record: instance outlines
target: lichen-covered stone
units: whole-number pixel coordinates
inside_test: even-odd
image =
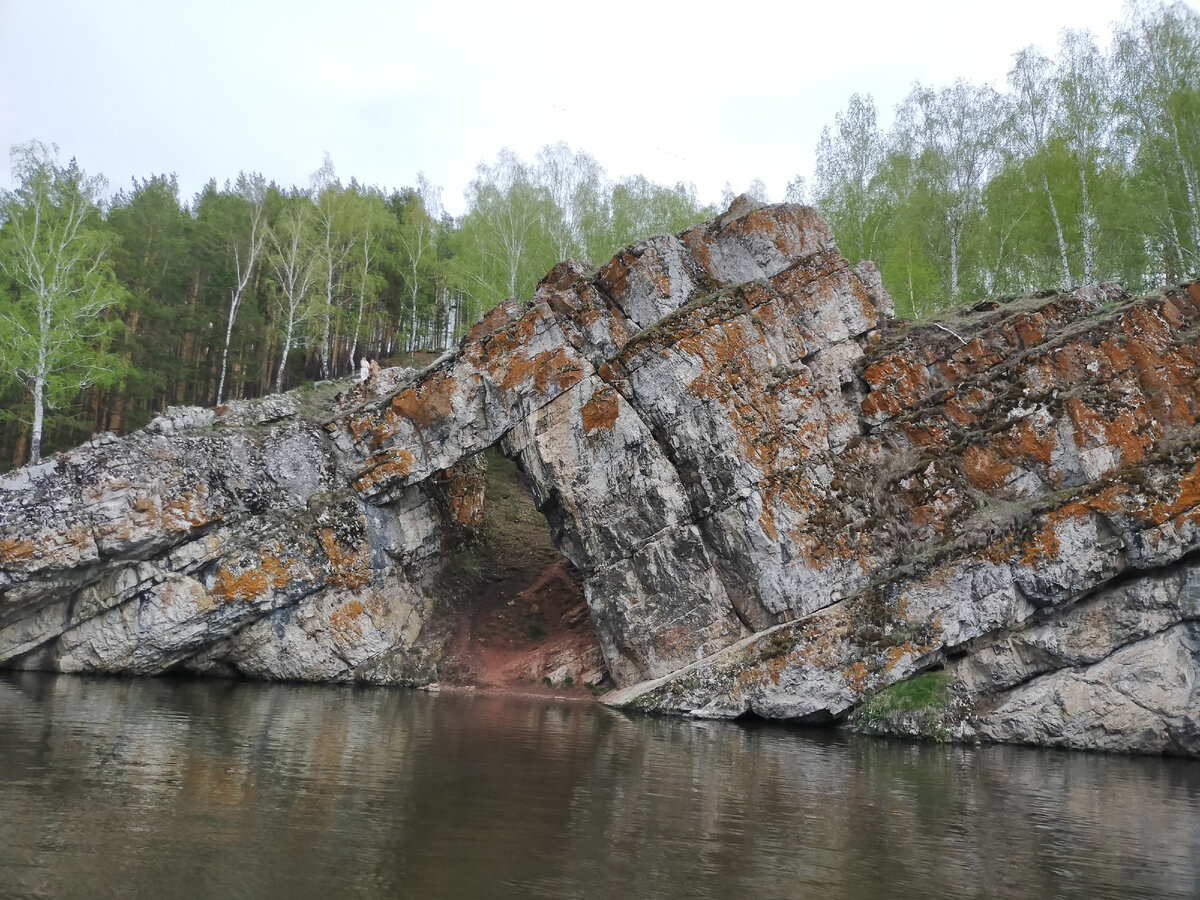
[[[739,201],[718,220],[631,246],[598,269],[562,262],[544,278],[529,306],[501,302],[451,352],[425,371],[385,370],[366,382],[230,404],[215,410],[174,409],[129,438],[100,437],[74,451],[0,478],[0,665],[82,671],[199,673],[412,684],[434,679],[446,637],[435,586],[447,552],[479,528],[483,485],[478,454],[496,444],[524,470],[558,545],[580,571],[607,668],[620,687],[606,702],[683,714],[837,721],[879,732],[1198,755],[1196,550],[1200,549],[1199,284],[1136,301],[1114,286],[983,303],[937,322],[900,323],[872,265],[849,266],[812,209]],[[926,712],[870,699],[934,668],[944,671],[946,708]]]

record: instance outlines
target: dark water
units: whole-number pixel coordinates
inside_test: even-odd
[[[596,706],[465,695],[431,695],[395,690],[175,681],[98,680],[0,673],[0,897],[260,897],[588,897],[845,898],[900,897],[1199,897],[1200,893],[1200,763],[999,748],[961,748],[838,738],[784,728],[629,717]]]

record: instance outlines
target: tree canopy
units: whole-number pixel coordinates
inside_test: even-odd
[[[559,141],[526,160],[507,148],[478,166],[461,217],[446,215],[439,188],[423,177],[395,190],[344,182],[327,156],[306,185],[283,187],[253,172],[183,200],[173,176],[151,175],[106,198],[104,180],[58,160],[57,149],[32,141],[12,148],[16,190],[0,197],[0,413],[12,425],[0,432],[0,459],[15,465],[98,431],[136,429],[170,404],[210,404],[350,374],[364,355],[387,362],[425,362],[449,347],[485,312],[507,296],[528,303],[539,279],[564,257],[601,264],[629,242],[685,228],[720,211],[701,202],[690,183],[660,184],[637,174],[612,179],[592,156]],[[829,223],[845,256],[876,261],[901,313],[918,317],[988,296],[1116,280],[1137,291],[1195,276],[1200,260],[1200,16],[1181,3],[1133,2],[1105,45],[1088,32],[1064,32],[1052,56],[1032,46],[1014,54],[1005,92],[960,80],[946,87],[915,84],[887,122],[870,95],[855,94],[819,138],[815,172],[794,177],[784,200],[813,203]],[[748,193],[765,201],[767,189],[757,180]]]
[[[1032,46],[1014,54],[1005,93],[960,81],[944,89],[915,84],[884,131],[871,96],[854,95],[819,142],[813,202],[832,227],[841,249],[853,261],[867,257],[879,264],[885,285],[906,314],[921,317],[949,304],[971,302],[986,296],[1117,280],[1136,292],[1194,275],[1200,262],[1200,211],[1196,190],[1200,156],[1200,16],[1183,4],[1132,3],[1105,52],[1091,33],[1063,31],[1053,57]]]

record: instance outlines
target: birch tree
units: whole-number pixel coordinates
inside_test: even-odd
[[[604,179],[603,170],[597,161],[585,152],[572,150],[564,141],[543,148],[537,155],[534,171],[535,182],[545,189],[556,212],[550,219],[547,229],[555,257],[559,261],[578,258],[585,253],[584,225],[600,208]]]
[[[279,304],[283,330],[283,339],[275,382],[275,393],[282,392],[284,375],[289,352],[294,347],[297,330],[311,314],[310,300],[317,276],[317,257],[313,254],[314,231],[314,210],[307,197],[289,197],[270,235],[272,250],[270,261],[279,291]]]
[[[1142,156],[1157,177],[1163,197],[1162,217],[1168,226],[1176,255],[1191,258],[1193,268],[1200,259],[1200,202],[1197,169],[1200,164],[1200,15],[1177,2],[1165,7],[1151,8],[1144,4],[1131,5],[1128,25],[1117,33],[1114,52],[1120,110]],[[1181,240],[1175,217],[1182,218],[1188,241]]]
[[[359,341],[370,308],[377,299],[385,283],[378,271],[380,245],[389,229],[394,231],[394,219],[390,216],[382,197],[377,190],[360,188],[353,180],[346,200],[351,201],[350,212],[353,241],[349,255],[350,263],[349,281],[356,299],[356,307],[353,331],[348,355],[352,365],[358,351]]]
[[[967,237],[982,209],[982,193],[995,153],[999,97],[991,87],[975,87],[960,79],[953,86],[936,91],[917,85],[901,107],[898,120],[902,141],[908,153],[916,162],[916,175],[938,211],[944,231],[949,272],[948,293],[952,302],[959,299],[962,287],[963,256]]]
[[[1102,160],[1112,128],[1113,110],[1109,74],[1106,63],[1088,31],[1063,30],[1054,81],[1056,96],[1056,126],[1076,160],[1081,192],[1079,222],[1084,261],[1084,284],[1094,284],[1096,280],[1095,238],[1096,218],[1089,190],[1092,174]]]
[[[1008,74],[1008,83],[1013,92],[1010,103],[1009,127],[1019,152],[1036,166],[1052,217],[1059,252],[1061,269],[1060,287],[1065,290],[1071,285],[1071,278],[1067,247],[1056,201],[1050,184],[1048,155],[1051,123],[1053,119],[1052,61],[1034,47],[1028,47],[1014,55],[1014,64]]]
[[[408,290],[408,312],[409,320],[407,330],[408,348],[411,354],[416,350],[418,327],[418,303],[422,280],[421,276],[434,247],[438,223],[435,213],[440,212],[440,200],[436,191],[421,175],[418,180],[418,189],[407,191],[399,223],[399,244],[404,262],[404,277]]]
[[[702,206],[698,201],[694,185],[679,182],[672,188],[653,182],[641,175],[623,178],[613,186],[610,203],[611,219],[607,245],[599,258],[606,259],[623,247],[638,240],[666,233],[677,233],[719,211],[713,208]]]
[[[57,148],[34,141],[13,148],[11,158],[16,190],[0,195],[0,268],[12,281],[16,293],[0,309],[0,360],[7,375],[17,378],[33,400],[29,461],[40,463],[46,411],[71,400],[86,386],[111,384],[120,376],[121,358],[105,351],[106,344],[120,321],[108,315],[124,303],[124,292],[114,278],[108,256],[110,241],[101,228],[98,199],[104,186],[103,178],[87,176],[73,161],[64,168],[57,163]]]
[[[332,322],[337,310],[344,264],[354,240],[343,233],[339,219],[342,189],[330,155],[325,154],[323,165],[310,177],[311,195],[317,211],[317,227],[319,238],[315,250],[322,264],[323,303],[319,313],[320,332],[319,353],[322,380],[330,378],[330,346]]]
[[[832,228],[844,253],[854,261],[877,258],[876,241],[882,218],[882,206],[877,195],[876,173],[882,162],[884,149],[883,136],[877,125],[877,112],[871,95],[852,94],[846,111],[835,115],[835,131],[823,129],[818,146],[815,177],[816,205]]]
[[[267,185],[262,175],[255,173],[249,175],[239,173],[234,192],[245,202],[248,216],[248,233],[243,229],[238,229],[230,234],[230,245],[234,261],[235,282],[232,289],[216,399],[217,406],[222,403],[228,366],[228,357],[235,321],[267,238],[267,224],[265,216]]]
[[[533,181],[529,168],[515,153],[506,148],[500,151],[496,165],[479,164],[477,175],[466,190],[468,205],[467,226],[474,237],[481,267],[478,275],[485,294],[499,295],[485,298],[490,306],[504,297],[530,299],[537,281],[555,263],[546,226],[552,205],[547,192]]]

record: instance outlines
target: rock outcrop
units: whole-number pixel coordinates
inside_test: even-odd
[[[478,453],[494,445],[521,465],[560,549],[579,570],[619,706],[703,716],[757,715],[806,722],[837,721],[884,732],[1200,756],[1200,464],[1197,441],[1199,284],[1134,301],[1115,288],[984,303],[937,323],[899,323],[871,264],[850,267],[811,208],[737,206],[719,220],[631,246],[598,270],[563,262],[546,276],[528,308],[507,300],[470,331],[456,351],[420,374],[390,370],[336,399],[300,392],[211,410],[175,410],[127,439],[107,437],[0,479],[0,665],[69,671],[222,673],[257,677],[418,684],[434,680],[445,645],[438,577],[448,547],[479,519]]]

